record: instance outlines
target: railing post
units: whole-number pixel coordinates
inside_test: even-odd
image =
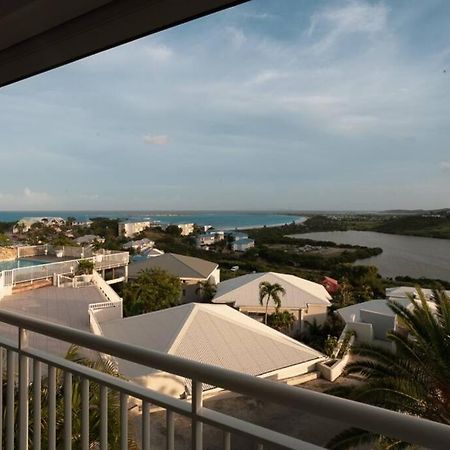
[[[28,418],[29,414],[28,407],[29,368],[28,357],[22,353],[22,350],[27,347],[28,343],[27,333],[25,329],[19,327],[19,343],[18,347],[19,361],[19,432],[19,446],[20,450],[24,450],[28,449],[28,425],[29,427]]]
[[[128,450],[128,395],[120,392],[120,425],[121,429],[120,434],[120,450]]]
[[[81,450],[89,450],[89,379],[83,378],[81,382]]]
[[[147,401],[143,401],[142,404],[142,450],[149,450],[150,448],[150,417],[149,404]]]
[[[15,379],[15,355],[12,350],[7,349],[7,378],[6,419],[6,450],[14,450],[14,401]]]
[[[67,371],[64,374],[64,450],[71,450],[72,446],[72,374]]]
[[[166,450],[174,450],[175,448],[175,442],[174,435],[175,437],[174,428],[174,415],[173,411],[167,409],[166,412]]]
[[[202,450],[203,446],[203,426],[202,422],[198,420],[197,415],[200,411],[203,406],[203,387],[202,382],[192,379],[192,411],[193,415],[192,420],[192,450]]]
[[[100,450],[108,450],[108,389],[105,385],[100,385]]]
[[[33,362],[33,450],[41,450],[41,361],[34,359]]]
[[[52,366],[48,366],[48,446],[49,450],[56,450],[56,369]]]
[[[0,386],[2,387],[0,390],[0,411],[4,412],[3,411],[3,364],[4,360],[3,359],[4,355],[4,351],[2,347],[0,347]],[[3,414],[0,414],[0,443],[3,442]]]

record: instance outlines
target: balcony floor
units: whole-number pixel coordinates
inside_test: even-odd
[[[49,287],[37,289],[4,297],[0,302],[1,309],[17,312],[85,331],[89,331],[88,305],[92,303],[103,302],[104,298],[95,286],[87,286],[89,287],[73,288],[69,287],[65,288]],[[33,333],[29,333],[29,345],[40,350],[46,351],[59,356],[65,356],[70,344]],[[0,323],[0,335],[6,338],[17,340],[17,333],[16,328]]]

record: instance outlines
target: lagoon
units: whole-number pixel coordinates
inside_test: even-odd
[[[335,242],[341,244],[360,245],[370,247],[379,247],[383,249],[383,254],[357,261],[356,264],[377,266],[381,274],[386,277],[409,276],[416,278],[423,277],[439,279],[450,281],[450,240],[410,236],[405,236],[374,232],[356,231],[351,230],[347,231],[317,232],[293,235],[292,237]]]

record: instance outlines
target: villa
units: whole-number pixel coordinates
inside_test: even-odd
[[[151,227],[152,223],[151,221],[143,221],[137,222],[127,221],[123,221],[118,223],[118,232],[119,236],[128,237],[132,238],[132,237],[150,227]]]
[[[264,325],[225,305],[218,305],[192,303],[129,318],[101,322],[101,335],[116,340],[172,355],[183,357],[196,362],[229,369],[242,373],[272,380],[290,380],[296,384],[315,378],[316,364],[326,359],[324,355],[289,337]],[[118,366],[121,374],[139,384],[174,397],[189,397],[192,393],[192,387],[189,379],[159,371],[124,360],[118,359]],[[209,385],[203,385],[203,390],[209,394],[216,393],[221,390]]]
[[[13,233],[28,232],[33,224],[39,223],[46,226],[59,227],[65,224],[65,220],[60,217],[25,217],[20,219],[13,228]]]
[[[240,239],[232,243],[232,250],[235,251],[240,252],[244,252],[255,246],[255,242],[253,239],[247,238],[243,238],[245,239]]]
[[[166,253],[161,255],[136,262],[132,262],[129,267],[128,279],[136,279],[142,270],[159,268],[180,279],[182,283],[182,301],[185,303],[194,301],[199,299],[198,288],[200,282],[208,282],[215,285],[220,282],[220,270],[218,264],[198,258],[170,253]]]
[[[228,304],[258,320],[262,321],[266,308],[259,303],[259,287],[261,282],[278,283],[285,289],[285,295],[281,297],[281,311],[288,311],[296,316],[295,330],[303,330],[306,321],[311,322],[315,320],[318,324],[322,324],[326,321],[328,308],[331,304],[331,296],[322,285],[291,275],[281,273],[269,272],[249,274],[223,281],[218,285],[216,294],[212,302],[218,304]],[[275,305],[271,302],[268,309],[269,314],[275,312]]]
[[[198,248],[202,248],[207,247],[216,243],[224,240],[225,238],[225,233],[222,231],[210,231],[198,235],[195,237],[196,247]]]

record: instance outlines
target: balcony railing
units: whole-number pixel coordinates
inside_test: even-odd
[[[3,271],[0,282],[4,287],[17,285],[17,283],[30,282],[45,279],[51,279],[54,275],[63,274],[70,274],[75,272],[81,259],[72,260],[48,263],[40,264],[32,266],[13,269]],[[102,254],[87,258],[81,258],[85,260],[93,261],[95,270],[104,270],[127,266],[129,262],[129,252],[118,252],[114,253]]]
[[[308,412],[317,416],[342,421],[350,426],[360,428],[432,449],[447,449],[450,441],[450,427],[445,425],[332,396],[255,377],[192,361],[112,340],[81,331],[3,310],[0,314],[0,322],[17,327],[18,342],[12,342],[0,337],[0,348],[6,349],[6,363],[1,359],[0,373],[3,377],[3,365],[6,365],[6,395],[0,397],[1,407],[6,400],[5,427],[5,448],[12,449],[17,445],[22,450],[32,444],[35,449],[40,449],[41,411],[42,406],[41,386],[42,365],[48,367],[48,417],[45,426],[48,431],[48,449],[55,449],[57,445],[56,424],[64,422],[63,448],[70,449],[72,445],[72,376],[81,378],[81,414],[81,449],[90,449],[89,416],[90,412],[89,397],[90,383],[100,385],[100,424],[97,448],[108,449],[108,390],[117,391],[120,397],[120,441],[122,450],[128,447],[128,399],[132,397],[142,402],[141,437],[143,449],[150,449],[150,406],[157,406],[167,411],[166,428],[167,449],[175,449],[175,413],[190,418],[192,425],[192,448],[198,450],[203,448],[203,424],[208,424],[223,431],[223,449],[231,449],[231,439],[234,434],[243,435],[252,439],[259,450],[267,444],[274,444],[281,448],[314,450],[320,447],[207,408],[203,404],[203,384],[220,387],[226,390]],[[36,333],[77,345],[81,347],[181,376],[192,380],[192,401],[177,399],[27,346],[27,332]],[[64,408],[58,410],[63,417],[57,417],[56,398],[56,369],[63,371]],[[29,403],[31,398],[33,407],[32,425],[34,442],[29,443]],[[18,437],[14,432],[16,393],[18,400]],[[33,390],[29,389],[30,383],[30,362],[32,366]],[[16,355],[18,355],[18,380],[15,374]]]

